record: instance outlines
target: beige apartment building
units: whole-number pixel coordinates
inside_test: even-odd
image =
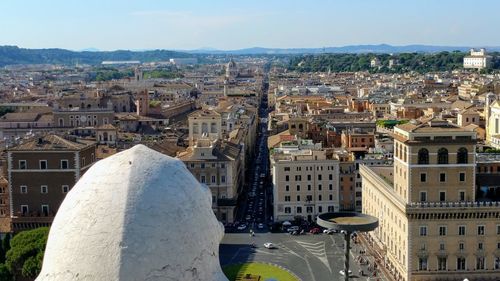
[[[198,110],[188,115],[189,139],[189,145],[191,146],[196,143],[196,140],[203,137],[212,140],[216,140],[221,139],[222,135],[222,123],[221,114],[220,114],[214,110]]]
[[[191,146],[185,151],[179,154],[178,158],[182,160],[188,169],[199,182],[208,186],[212,194],[212,208],[217,218],[224,223],[232,223],[235,219],[235,213],[238,196],[243,186],[243,159],[244,153],[241,146],[230,142],[220,141],[213,141],[207,138],[201,138],[196,141],[195,145]]]
[[[370,241],[380,255],[382,265],[392,272],[395,280],[465,280],[497,280],[500,276],[500,202],[476,201],[475,178],[476,163],[475,159],[476,139],[475,132],[452,125],[445,121],[433,120],[426,123],[400,125],[394,128],[395,150],[393,167],[360,167],[363,191],[362,208],[364,213],[376,216],[381,225],[369,235]]]
[[[293,220],[297,218],[305,219],[309,221],[314,220],[317,215],[326,212],[339,211],[339,161],[333,158],[333,152],[321,148],[321,144],[314,144],[309,140],[294,140],[296,141],[282,142],[279,147],[275,148],[271,156],[271,169],[273,185],[274,220],[278,221]]]

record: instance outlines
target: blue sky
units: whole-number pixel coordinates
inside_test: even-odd
[[[222,49],[236,49],[256,46],[286,48],[340,46],[355,44],[373,44],[386,43],[395,45],[416,44],[464,46],[500,46],[500,16],[500,1],[490,0],[463,1],[459,0],[355,0],[335,1],[309,0],[305,1],[283,0],[253,0],[247,1],[227,0],[85,0],[0,0],[0,45],[15,45],[28,48],[41,48],[56,47],[76,50],[93,47],[103,50],[126,49],[195,49],[203,47]]]

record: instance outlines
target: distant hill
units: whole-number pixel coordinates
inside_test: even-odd
[[[170,58],[189,57],[193,57],[193,55],[181,52],[165,50],[131,51],[127,50],[107,51],[83,51],[79,52],[62,49],[30,49],[20,48],[16,46],[0,46],[0,68],[6,65],[17,64],[88,64],[95,65],[99,64],[103,61],[111,61],[138,60],[142,62],[159,61],[169,60]]]
[[[421,45],[412,45],[396,46],[385,44],[381,44],[377,45],[351,45],[339,47],[311,48],[267,48],[257,47],[234,50],[219,50],[208,48],[183,51],[186,52],[196,54],[212,54],[247,55],[270,54],[310,54],[333,53],[410,53],[414,52],[421,53],[432,53],[446,51],[467,51],[472,47],[466,46],[443,46]],[[485,47],[489,51],[500,51],[500,47]]]

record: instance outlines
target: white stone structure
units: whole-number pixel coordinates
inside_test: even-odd
[[[220,267],[218,256],[219,243],[223,235],[223,228],[212,212],[210,191],[194,178],[181,161],[156,152],[141,145],[137,146],[98,162],[85,174],[66,197],[56,216],[50,232],[41,273],[36,281],[83,281],[165,281],[169,280],[218,281],[227,281]]]
[[[471,68],[480,69],[487,68],[491,62],[491,57],[486,54],[486,50],[481,48],[478,52],[473,49],[470,50],[470,54],[469,56],[465,56],[463,60],[463,67],[466,68]]]

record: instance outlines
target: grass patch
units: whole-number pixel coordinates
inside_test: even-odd
[[[278,267],[262,263],[245,263],[241,264],[236,264],[223,267],[223,271],[230,281],[250,280],[249,279],[245,279],[248,273],[253,277],[258,277],[251,280],[255,280],[264,281],[268,279],[272,280],[281,281],[299,281],[298,279],[288,272]]]

